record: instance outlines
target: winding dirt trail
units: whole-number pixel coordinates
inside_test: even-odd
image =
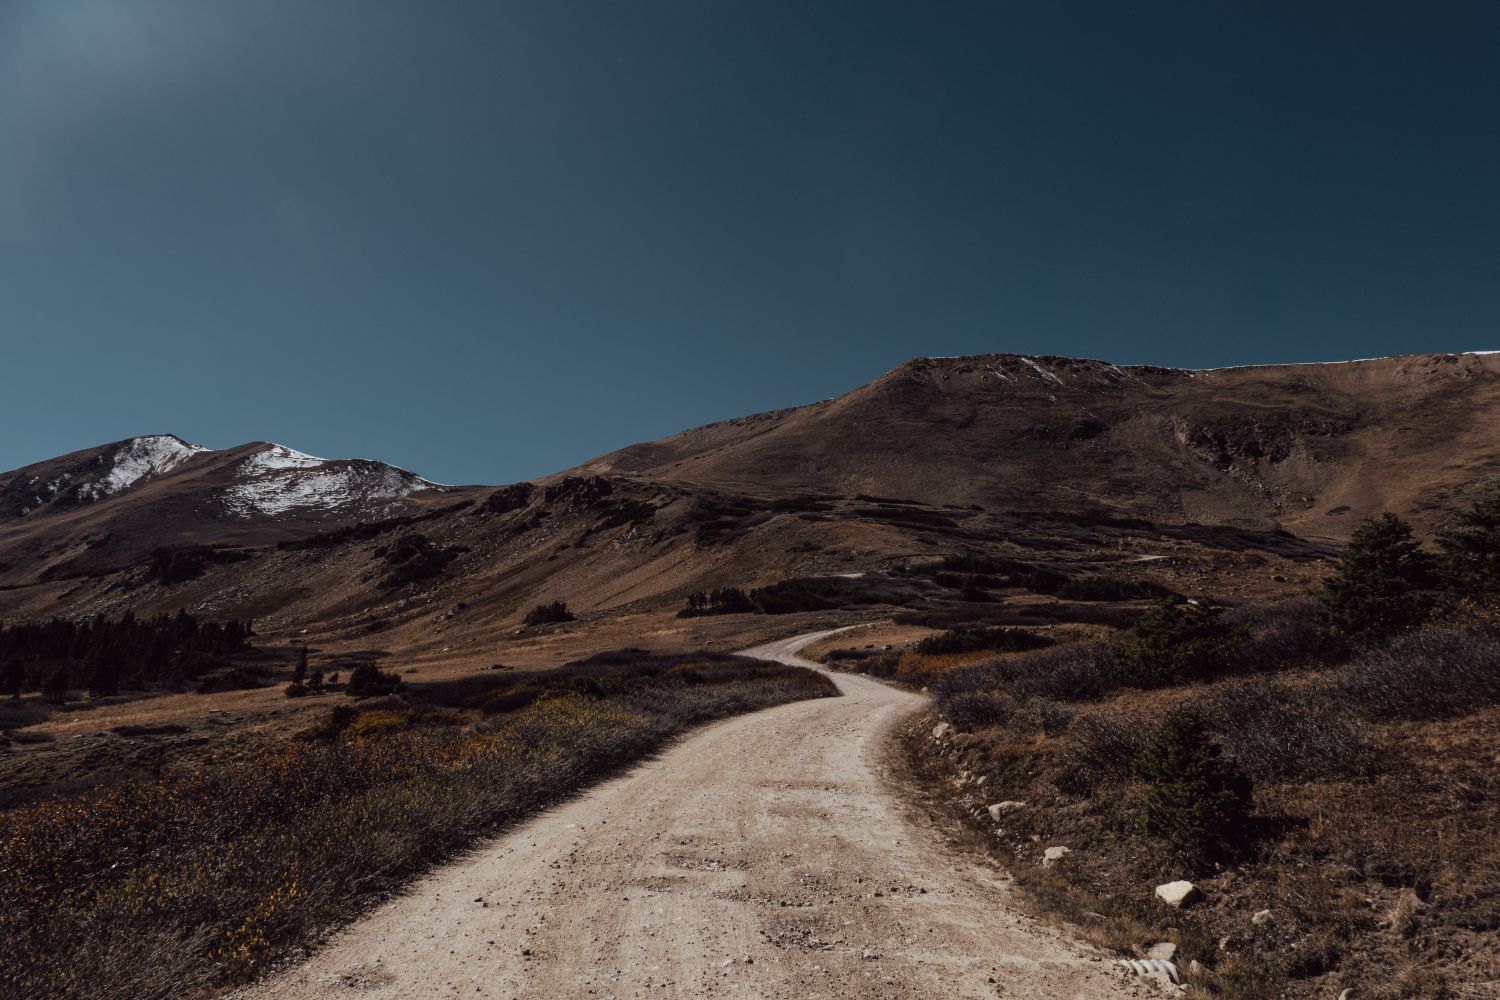
[[[882,775],[882,741],[893,724],[922,705],[923,699],[859,676],[835,675],[842,697],[795,703],[714,724],[677,743],[666,754],[541,816],[428,877],[343,933],[319,954],[242,995],[260,998],[638,998],[994,997],[1075,1000],[1157,995],[1151,983],[1121,978],[1104,959],[1016,909],[1002,877],[948,853],[935,833],[910,824]],[[748,654],[808,666],[795,653],[827,631],[758,646]]]

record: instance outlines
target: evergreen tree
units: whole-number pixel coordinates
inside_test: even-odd
[[[1500,487],[1490,486],[1481,493],[1467,510],[1458,514],[1450,527],[1438,535],[1439,564],[1445,590],[1455,601],[1467,598],[1487,603],[1500,602]]]
[[[1221,855],[1244,831],[1252,799],[1252,782],[1210,737],[1201,718],[1192,710],[1180,709],[1170,714],[1149,745],[1132,759],[1132,773],[1148,784],[1146,803],[1138,822],[1141,833],[1167,840],[1182,851],[1201,858]]]
[[[25,679],[25,670],[20,661],[14,658],[5,660],[0,666],[0,691],[14,699],[20,699]]]
[[[1128,685],[1149,688],[1196,680],[1209,680],[1221,673],[1228,655],[1243,636],[1242,632],[1226,629],[1220,620],[1220,610],[1207,598],[1187,600],[1168,598],[1158,603],[1137,621],[1134,638],[1120,649],[1116,659],[1119,680]]]
[[[66,703],[70,680],[66,667],[58,666],[51,670],[46,676],[42,684],[42,694],[49,701],[56,704]]]
[[[1432,612],[1433,559],[1414,538],[1409,524],[1389,511],[1362,524],[1339,557],[1338,571],[1324,581],[1320,596],[1329,627],[1337,633],[1354,638],[1371,638],[1393,634],[1420,625]]]
[[[303,683],[308,673],[308,659],[307,650],[304,645],[299,652],[299,657],[296,665],[294,669],[294,681],[299,684]]]
[[[24,664],[22,684],[39,684],[53,666],[66,666],[93,689],[96,666],[105,661],[113,667],[114,679],[110,682],[107,669],[99,676],[100,685],[138,687],[153,684],[173,684],[185,677],[197,677],[213,668],[219,660],[247,650],[244,628],[235,622],[220,624],[204,622],[183,614],[140,618],[128,612],[114,622],[101,616],[81,621],[58,619],[0,627],[0,663]]]
[[[90,697],[97,698],[110,696],[118,694],[120,689],[120,672],[117,661],[113,657],[106,655],[96,655],[90,665],[87,682]]]

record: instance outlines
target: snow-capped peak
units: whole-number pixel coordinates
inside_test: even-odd
[[[95,482],[86,485],[79,491],[87,500],[95,500],[120,493],[144,478],[160,475],[170,471],[196,455],[211,450],[185,441],[172,435],[149,435],[130,439],[119,446],[110,457],[112,464],[109,472]]]
[[[367,514],[381,510],[395,511],[401,500],[414,493],[441,487],[408,471],[379,462],[360,460],[330,460],[312,456],[278,444],[271,444],[241,461],[236,472],[238,481],[225,495],[229,510],[242,517],[283,515],[297,510],[306,513],[332,513],[356,504]]]

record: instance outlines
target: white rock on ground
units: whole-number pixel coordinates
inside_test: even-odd
[[[1179,946],[1171,942],[1162,942],[1151,946],[1147,953],[1147,958],[1171,962],[1175,962]]]
[[[997,822],[1004,813],[1015,811],[1024,808],[1026,804],[1025,802],[1013,800],[1007,800],[987,806],[990,816]]]
[[[952,728],[949,723],[944,722],[936,725],[931,733],[934,740],[941,740],[945,738]]]
[[[1052,867],[1062,861],[1067,855],[1071,853],[1071,849],[1065,846],[1055,846],[1045,849],[1043,856],[1043,867]]]
[[[1251,919],[1253,925],[1258,926],[1269,924],[1274,922],[1274,916],[1272,910],[1268,909],[1263,909],[1254,913]]]
[[[1156,886],[1155,894],[1160,900],[1173,907],[1184,908],[1192,905],[1202,898],[1202,893],[1192,882],[1185,880],[1180,880]]]

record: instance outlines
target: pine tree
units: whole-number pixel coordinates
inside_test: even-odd
[[[62,704],[66,702],[69,688],[70,678],[66,667],[58,666],[48,673],[42,683],[42,693],[47,700],[56,704]]]
[[[1117,657],[1118,678],[1127,685],[1149,688],[1196,680],[1209,680],[1221,673],[1227,657],[1242,637],[1243,633],[1225,628],[1219,619],[1220,611],[1208,598],[1190,599],[1169,598],[1158,603],[1137,621],[1134,638],[1121,648]]]
[[[1182,851],[1200,857],[1218,857],[1244,832],[1252,800],[1252,782],[1210,737],[1201,718],[1193,710],[1178,709],[1169,715],[1149,745],[1132,759],[1132,773],[1149,785],[1145,806],[1139,818],[1139,829],[1146,835],[1163,838]]]
[[[87,682],[90,697],[96,698],[118,695],[120,688],[120,673],[117,661],[110,655],[100,655],[95,657],[90,665]]]
[[[1444,589],[1454,600],[1469,599],[1489,603],[1500,601],[1500,487],[1490,486],[1477,497],[1469,509],[1458,514],[1449,528],[1438,535],[1439,563]]]
[[[306,646],[300,648],[298,661],[294,669],[294,681],[299,684],[303,683],[308,673],[308,658]]]
[[[19,660],[13,658],[5,661],[0,667],[0,691],[14,699],[20,699],[25,679],[25,672],[24,668]]]
[[[1321,597],[1327,622],[1333,631],[1354,638],[1370,638],[1393,634],[1420,625],[1431,613],[1433,606],[1434,562],[1414,538],[1410,524],[1388,512],[1361,524],[1340,556],[1338,570],[1324,582]]]

